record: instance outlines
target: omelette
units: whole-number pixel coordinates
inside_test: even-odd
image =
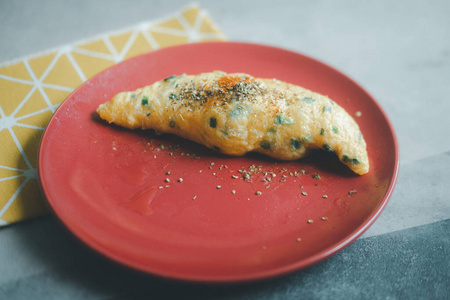
[[[336,154],[341,162],[348,166],[356,174],[363,175],[369,171],[369,163],[365,140],[355,120],[341,107],[328,97],[311,91],[302,87],[274,79],[264,79],[241,73],[227,73],[218,71],[193,75],[171,76],[135,91],[119,93],[108,102],[100,105],[97,110],[100,117],[108,122],[131,129],[153,129],[161,133],[173,134],[191,140],[228,155],[241,156],[249,152],[258,152],[280,160],[296,160],[306,156],[312,149],[321,149]]]

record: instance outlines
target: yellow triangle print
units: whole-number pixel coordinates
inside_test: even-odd
[[[202,33],[218,33],[218,31],[215,27],[215,26],[210,19],[205,17],[206,18],[203,18],[202,22],[199,28],[199,32]]]
[[[197,7],[193,7],[183,12],[182,14],[189,24],[192,26],[194,25],[197,17],[199,13],[199,8]]]
[[[48,107],[48,106],[44,99],[39,90],[36,89],[28,100],[23,102],[21,108],[15,113],[14,117],[17,118],[26,116],[34,113],[41,110],[49,108]]]
[[[77,45],[76,48],[82,49],[90,51],[97,52],[105,54],[111,54],[108,48],[104,42],[104,41],[100,39],[101,40],[96,40],[88,43]]]
[[[17,120],[17,123],[20,125],[28,126],[39,129],[43,130],[47,125],[53,114],[50,110],[45,110],[41,112],[36,114],[31,114],[30,116],[26,116]]]
[[[45,93],[49,99],[52,104],[55,105],[62,103],[72,92],[73,91],[68,91],[64,90],[49,88],[44,88]]]
[[[188,42],[188,37],[184,36],[179,36],[162,33],[151,31],[151,33],[150,33],[156,41],[160,46],[161,47],[166,47],[174,45],[183,44]]]
[[[3,167],[17,169],[21,170],[28,169],[27,164],[18,148],[15,142],[8,129],[4,129],[0,131],[0,140],[2,144],[0,148],[0,166]]]
[[[49,209],[46,204],[44,200],[39,193],[35,193],[40,189],[38,183],[36,179],[29,179],[25,184],[17,196],[16,200],[14,201],[6,211],[1,218],[5,221],[10,223],[15,222],[22,219],[26,217],[30,218],[40,216],[49,212]]]
[[[80,76],[76,71],[74,67],[66,55],[62,55],[55,64],[52,69],[48,74],[43,81],[45,83],[67,87],[75,88],[79,86],[83,82],[80,77]]]
[[[94,57],[87,55],[76,53],[72,53],[72,55],[87,78],[90,78],[100,72],[113,65],[114,63],[113,61],[96,57]]]
[[[1,109],[6,116],[8,116],[12,114],[16,108],[25,97],[29,94],[33,87],[31,85],[1,78],[0,79],[0,105]],[[18,99],[19,101],[15,100]]]
[[[1,195],[0,202],[0,206],[2,207],[6,204],[7,204],[9,200],[13,197],[16,191],[20,186],[21,183],[26,180],[25,176],[20,176],[18,177],[13,179],[0,181],[0,197]]]
[[[34,58],[28,60],[28,62],[36,77],[36,78],[40,79],[51,63],[55,57],[56,56],[56,52],[52,52],[54,53],[51,53]]]
[[[10,77],[26,80],[32,80],[32,79],[23,61],[12,65],[6,66],[0,68],[0,75],[4,75]]]
[[[155,27],[161,27],[173,29],[180,30],[184,30],[184,28],[182,24],[175,18],[171,19],[169,19],[169,20],[158,23],[155,24]]]
[[[152,50],[152,48],[145,38],[140,32],[125,56],[125,59],[129,58],[148,52]]]
[[[8,178],[16,177],[17,176],[21,176],[22,172],[18,170],[10,169],[8,169],[0,167],[0,182],[2,182],[6,180],[8,180]]]
[[[119,34],[109,37],[109,38],[114,47],[118,53],[121,53],[123,49],[127,43],[131,35],[131,32],[128,32]]]
[[[33,168],[36,168],[37,164],[37,151],[40,140],[43,133],[43,129],[37,129],[20,126],[15,126],[13,129],[14,133],[19,141],[22,147],[25,156],[28,160]]]

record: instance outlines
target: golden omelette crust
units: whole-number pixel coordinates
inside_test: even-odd
[[[305,156],[309,149],[320,148],[337,154],[340,160],[356,173],[360,175],[368,173],[369,165],[365,142],[357,124],[347,112],[333,101],[327,97],[292,84],[272,79],[260,79],[241,73],[228,74],[218,71],[196,75],[173,76],[132,92],[119,93],[110,101],[99,106],[97,111],[102,119],[130,129],[153,129],[163,133],[173,134],[189,139],[226,154],[239,156],[251,151],[262,153],[281,160],[294,160]]]

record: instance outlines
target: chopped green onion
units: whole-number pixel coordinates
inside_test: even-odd
[[[358,164],[361,162],[356,158],[354,158],[351,160],[351,164],[354,165]]]
[[[274,124],[278,125],[281,124],[281,120],[282,116],[281,115],[277,115],[273,118],[275,119]]]
[[[244,108],[240,106],[234,108],[229,112],[229,116],[232,117],[237,117],[241,115],[244,111]]]
[[[132,98],[136,98],[136,94],[134,93],[133,93],[129,96]]]
[[[294,122],[293,118],[280,115],[277,115],[273,118],[275,119],[274,124],[277,125],[290,125],[294,123]]]
[[[336,126],[332,126],[332,129],[334,133],[338,133],[339,131],[337,127]]]
[[[343,155],[342,157],[342,161],[345,162],[349,162],[353,165],[359,164],[361,162],[356,158],[350,159],[348,155]]]
[[[321,128],[320,135],[324,135],[325,131],[324,128]]]
[[[178,77],[176,75],[172,75],[164,79],[164,81],[168,81],[173,80],[171,79]]]
[[[261,147],[262,148],[268,150],[270,149],[270,143],[267,141],[261,141],[260,145]]]
[[[209,124],[211,128],[216,128],[217,124],[217,122],[216,118],[212,117],[209,119]]]
[[[172,94],[169,95],[169,99],[173,99],[171,100],[177,99],[177,95],[172,93]]]
[[[148,97],[147,96],[143,96],[141,103],[142,105],[147,106],[149,102],[148,101]]]
[[[308,97],[303,97],[302,100],[303,101],[309,104],[311,104],[315,102],[315,99]]]
[[[290,142],[292,150],[293,149],[300,149],[301,147],[301,141],[296,139],[297,138],[291,138]]]
[[[327,144],[323,144],[323,149],[329,152],[332,152],[333,151],[331,146]]]
[[[323,109],[324,114],[326,112],[331,112],[332,110],[332,108],[328,106],[324,106]]]

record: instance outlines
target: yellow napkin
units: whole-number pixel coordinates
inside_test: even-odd
[[[13,63],[0,65],[0,227],[9,224],[48,213],[48,209],[40,192],[36,173],[38,147],[43,132],[49,120],[61,102],[78,86],[97,73],[125,59],[159,48],[191,42],[221,40],[225,39],[206,12],[196,5],[159,21],[142,23],[118,32],[110,33],[82,42],[78,42],[55,49],[42,54],[18,60]]]

